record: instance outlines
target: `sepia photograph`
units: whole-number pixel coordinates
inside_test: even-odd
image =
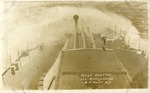
[[[20,91],[29,90],[37,90],[41,91],[46,90],[96,90],[125,89],[149,89],[149,59],[149,53],[148,32],[149,28],[148,23],[149,18],[148,15],[148,0],[95,0],[87,1],[83,0],[75,1],[67,1],[63,0],[57,1],[51,1],[11,0],[7,0],[3,2],[2,21],[2,35],[1,40],[2,44],[1,49],[2,47],[1,76],[1,85],[4,90],[22,90]],[[27,92],[18,92],[21,93],[29,93]],[[146,93],[150,92],[142,92]]]

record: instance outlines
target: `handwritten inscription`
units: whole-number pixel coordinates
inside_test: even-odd
[[[126,72],[63,72],[62,75],[78,75],[79,76],[79,80],[83,83],[88,87],[90,87],[94,89],[98,88],[100,84],[101,85],[105,85],[103,86],[108,85],[109,85],[113,82],[114,78],[113,78],[115,74],[115,76],[120,75],[126,75]]]
[[[111,84],[111,83],[113,79],[111,76],[113,75],[110,73],[105,73],[91,74],[84,73],[80,75],[80,81],[85,83],[86,84],[90,85],[89,84],[91,85],[96,84],[94,85],[107,84]]]

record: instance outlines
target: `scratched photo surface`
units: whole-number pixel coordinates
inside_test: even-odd
[[[65,89],[69,90],[84,89],[137,89],[135,88],[144,89],[148,89],[148,55],[149,57],[148,48],[148,5],[146,1],[80,1],[76,2],[56,1],[38,2],[34,1],[30,2],[24,1],[15,1],[13,2],[9,1],[5,2],[4,21],[3,21],[5,33],[4,43],[3,60],[3,71],[2,75],[3,85],[5,89],[14,90],[59,90]]]

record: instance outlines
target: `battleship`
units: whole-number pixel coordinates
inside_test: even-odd
[[[131,68],[126,66],[134,66],[138,65],[138,60],[140,59],[134,59],[130,57],[132,55],[137,56],[135,51],[134,49],[130,49],[127,45],[124,44],[125,40],[124,42],[123,36],[113,41],[109,40],[107,42],[107,36],[103,36],[100,34],[95,34],[91,32],[89,26],[85,32],[84,27],[80,32],[78,28],[78,24],[79,16],[74,14],[73,18],[75,22],[75,26],[74,33],[73,37],[69,37],[61,51],[60,51],[58,56],[55,62],[49,71],[45,75],[41,80],[38,87],[40,89],[48,90],[53,89],[105,89],[136,88],[146,88],[147,86],[147,79],[146,72],[140,72],[142,73],[140,74],[135,76],[134,73],[140,69],[143,69],[141,68]],[[147,61],[141,56],[139,56],[141,60]],[[145,65],[144,70],[145,71],[147,70],[147,65]]]
[[[140,49],[141,43],[138,44],[138,48],[136,49],[130,46],[130,42],[131,42],[130,38],[126,39],[126,35],[121,33],[121,29],[118,30],[116,24],[111,24],[108,21],[108,25],[98,33],[93,31],[92,27],[78,24],[83,22],[84,16],[79,14],[71,14],[71,19],[72,23],[70,24],[74,25],[74,28],[70,28],[68,23],[67,26],[71,33],[67,34],[66,39],[59,41],[55,41],[54,46],[48,46],[48,43],[44,42],[38,42],[38,39],[31,48],[31,43],[27,42],[24,49],[18,48],[16,53],[17,57],[13,58],[12,55],[8,55],[5,61],[9,62],[9,66],[3,71],[2,76],[3,84],[6,89],[21,90],[28,90],[32,89],[39,90],[61,90],[65,89],[69,90],[84,89],[138,89],[136,88],[144,89],[148,88],[148,55],[146,55],[146,52]],[[111,33],[109,34],[105,34],[100,32]],[[47,40],[46,35],[47,33],[43,35]],[[113,25],[114,29],[111,29],[111,25]],[[86,17],[84,20],[89,20]],[[97,25],[95,28],[99,28]],[[46,33],[41,31],[40,33]],[[56,25],[58,24],[52,23]]]
[[[75,23],[74,33],[73,35],[68,37],[68,39],[62,48],[59,52],[57,57],[51,68],[42,75],[40,79],[36,84],[39,90],[62,89],[113,89],[136,88],[147,88],[148,86],[148,61],[142,53],[141,51],[141,54],[137,54],[137,50],[134,49],[125,44],[125,41],[123,36],[119,36],[115,31],[114,33],[119,37],[114,40],[109,39],[108,37],[101,34],[97,34],[93,33],[90,31],[90,27],[82,27],[82,31],[78,29],[78,22],[80,19],[78,15],[73,15],[73,19]],[[22,86],[16,83],[12,84],[11,85],[12,80],[17,73],[21,66],[20,62],[23,57],[25,57],[29,56],[29,61],[30,59],[29,52],[33,50],[39,48],[42,52],[44,47],[43,43],[40,45],[35,47],[31,49],[29,49],[27,44],[27,49],[26,51],[22,51],[20,55],[18,51],[19,58],[18,56],[18,59],[16,59],[15,63],[11,64],[9,68],[2,74],[5,86],[8,82],[8,85],[18,89],[25,89],[19,86]],[[10,60],[11,62],[11,58],[10,56]],[[18,78],[17,76],[14,78]],[[10,76],[9,78],[7,77]]]

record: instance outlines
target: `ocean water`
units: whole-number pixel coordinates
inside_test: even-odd
[[[31,4],[21,3],[16,3],[9,8],[8,11],[3,14],[3,25],[5,33],[4,34],[5,39],[4,40],[4,49],[7,51],[4,51],[5,58],[3,59],[7,62],[3,64],[6,69],[9,65],[9,61],[10,61],[9,57],[11,56],[11,61],[14,62],[18,57],[17,52],[17,48],[19,51],[28,49],[33,48],[38,44],[44,43],[45,45],[50,46],[54,46],[57,42],[55,41],[60,40],[67,40],[67,37],[68,33],[73,34],[74,32],[74,25],[73,14],[74,16],[76,14],[80,16],[78,25],[79,30],[83,30],[83,28],[86,33],[88,31],[86,27],[89,27],[91,32],[96,33],[100,33],[106,35],[107,35],[104,30],[104,28],[109,28],[113,30],[112,33],[116,32],[117,33],[125,38],[125,40],[126,44],[133,48],[142,50],[148,54],[147,50],[148,46],[147,44],[148,40],[139,36],[140,32],[134,26],[130,20],[126,18],[122,15],[120,15],[107,11],[102,11],[98,9],[95,7],[80,7],[70,6],[60,5],[56,5],[45,7],[45,3],[35,3]]]

